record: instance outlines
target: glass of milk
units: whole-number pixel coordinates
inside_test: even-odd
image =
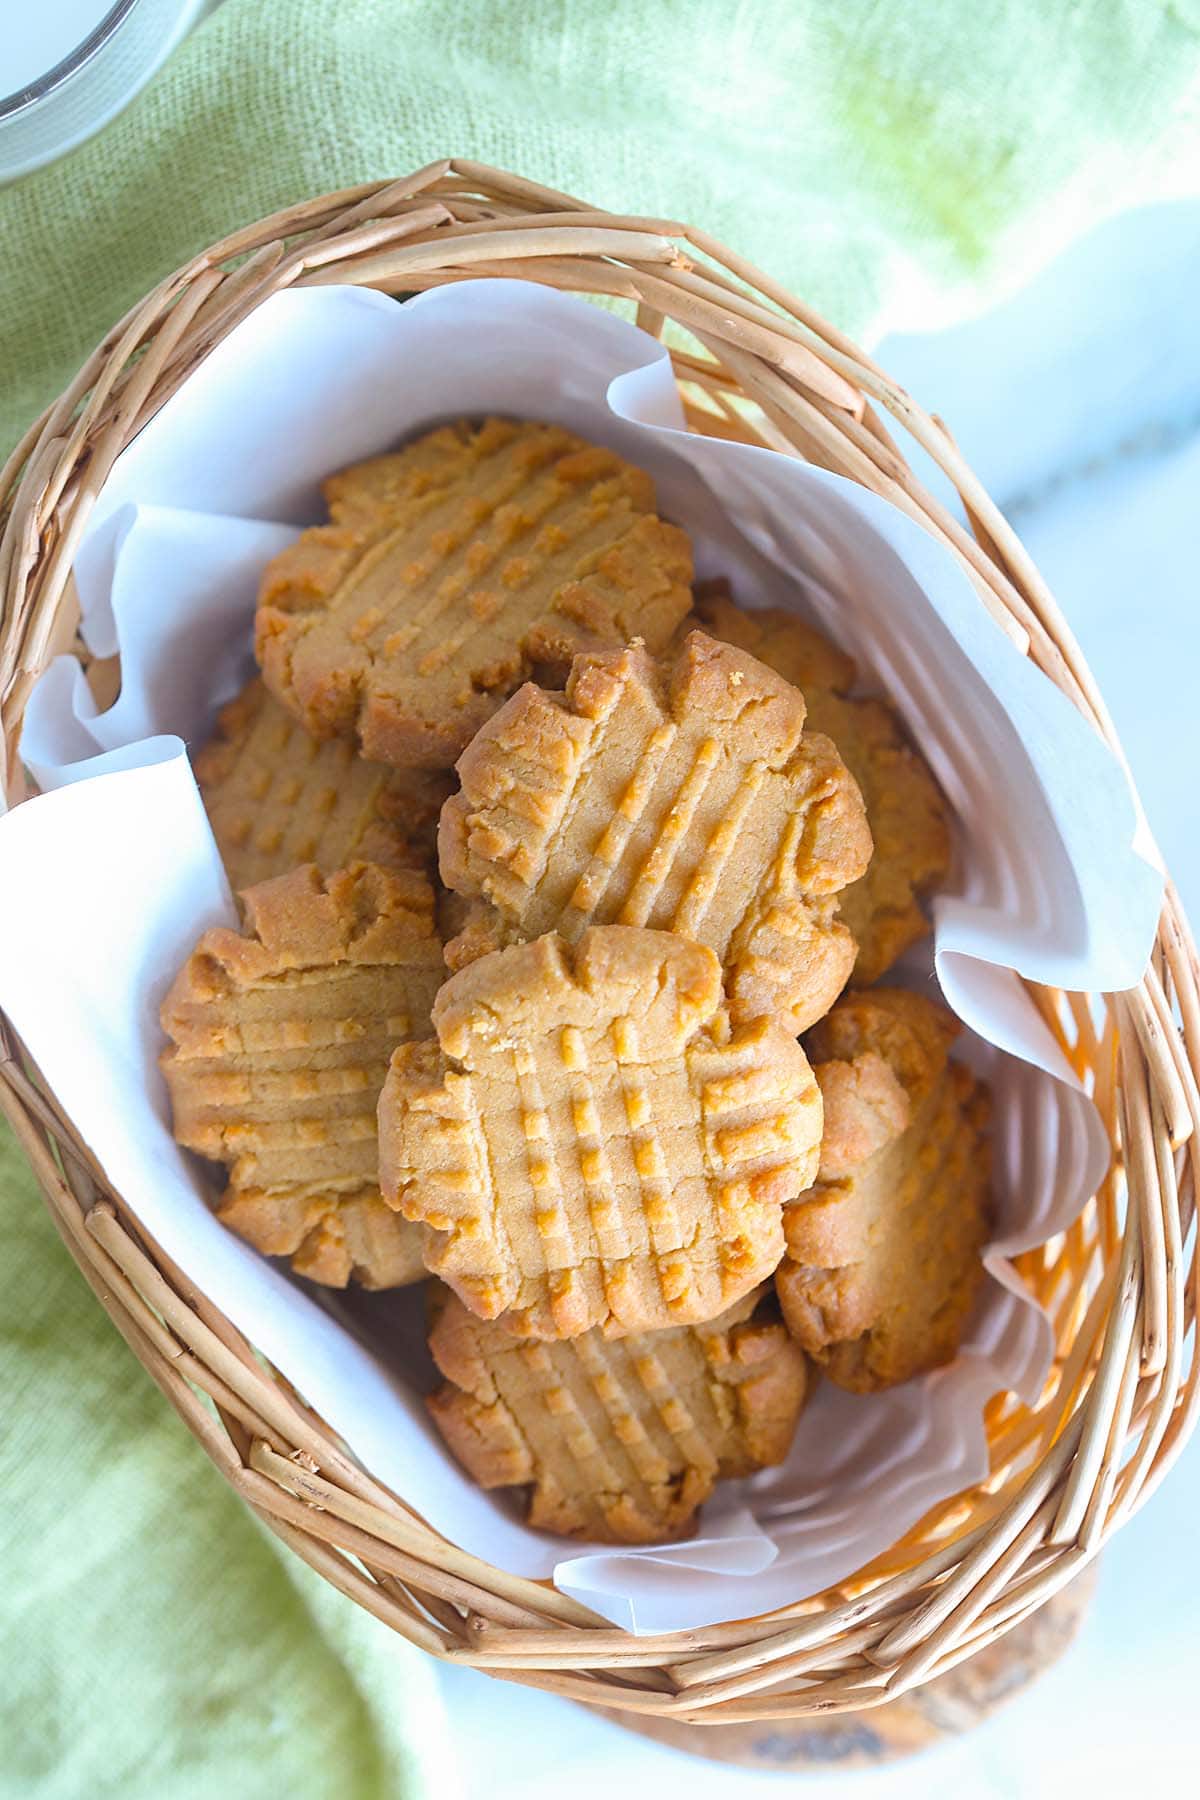
[[[211,0],[23,0],[10,0],[0,6],[5,21],[0,34],[0,182],[9,181],[51,160],[83,141],[121,110],[149,78],[201,12],[211,9]]]

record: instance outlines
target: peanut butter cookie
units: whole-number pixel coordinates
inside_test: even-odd
[[[666,644],[690,605],[691,551],[685,533],[656,517],[653,483],[642,471],[554,426],[491,419],[478,428],[462,423],[431,432],[398,452],[348,469],[324,483],[331,523],[309,530],[267,567],[260,590],[255,647],[267,684],[316,738],[357,733],[367,758],[400,765],[449,766],[492,710],[536,668],[564,678],[572,655],[582,648],[623,644],[637,634],[655,649]]]
[[[450,978],[432,1008],[439,1042],[401,1044],[393,1058],[379,1105],[381,1188],[390,1205],[429,1228],[425,1260],[481,1318],[504,1317],[514,1334],[543,1338],[574,1337],[597,1326],[614,1335],[712,1319],[772,1273],[783,1251],[781,1208],[815,1178],[821,1126],[820,1097],[802,1049],[784,1027],[765,1019],[732,1031],[722,1005],[720,966],[711,951],[667,932],[603,926],[586,931],[573,948],[553,934],[481,958]]]
[[[297,1256],[299,1272],[341,1285],[353,1272],[371,1286],[388,1284],[398,1269],[410,1280],[417,1274],[412,1233],[386,1225],[379,1208],[376,1106],[393,1046],[405,1038],[429,1033],[432,1001],[444,974],[429,883],[422,875],[360,863],[323,878],[314,864],[246,890],[244,929],[215,928],[205,932],[166,996],[161,1017],[171,1045],[161,1056],[179,1143],[229,1168],[229,1186],[218,1210],[226,1222],[268,1253]]]
[[[595,1330],[564,1343],[519,1343],[495,1323],[480,1321],[443,1288],[435,1290],[430,1349],[446,1382],[428,1401],[433,1418],[455,1456],[482,1487],[528,1487],[528,1522],[534,1527],[600,1542],[643,1544],[674,1540],[692,1530],[697,1510],[721,1479],[746,1475],[785,1458],[807,1393],[805,1359],[771,1309],[752,1292],[712,1322],[612,1340]]]
[[[400,771],[362,760],[349,739],[319,741],[310,736],[257,678],[219,713],[216,735],[193,759],[194,771],[232,889],[237,892],[311,862],[330,873],[358,859],[393,868],[427,866],[435,856],[438,814],[454,783],[448,772]]]
[[[817,1183],[785,1210],[786,1255],[775,1282],[787,1323],[798,1341],[837,1385],[860,1392],[888,1387],[953,1358],[982,1275],[980,1252],[986,1237],[990,1158],[985,1132],[988,1116],[987,1091],[962,1064],[949,1061],[947,1052],[960,1026],[946,1010],[908,991],[878,989],[847,994],[806,1040],[824,1102],[825,1121]]]
[[[798,691],[754,658],[693,631],[663,669],[640,647],[576,659],[564,696],[525,685],[482,729],[459,760],[461,790],[443,808],[438,840],[442,878],[454,891],[489,902],[496,916],[491,938],[479,919],[474,925],[476,948],[555,930],[570,943],[592,924],[614,923],[670,930],[713,949],[724,965],[729,1010],[735,1024],[769,1013],[799,1032],[825,1013],[847,980],[855,953],[852,937],[835,916],[838,892],[866,869],[872,847],[859,792],[829,739],[805,731],[805,702]],[[455,943],[448,955],[457,966],[471,950]]]

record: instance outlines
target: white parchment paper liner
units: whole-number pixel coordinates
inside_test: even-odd
[[[1118,991],[1138,981],[1149,955],[1162,889],[1121,767],[1066,699],[1005,640],[951,555],[900,512],[842,479],[766,451],[686,434],[668,360],[655,340],[583,302],[525,283],[491,281],[448,286],[401,305],[365,289],[319,288],[275,296],[220,345],[120,458],[96,507],[75,566],[88,644],[98,657],[121,651],[121,698],[99,715],[77,663],[60,657],[37,685],[25,717],[24,757],[45,793],[0,821],[0,1000],[105,1172],[164,1250],[264,1352],[377,1475],[458,1544],[516,1572],[553,1578],[612,1621],[648,1633],[743,1617],[819,1591],[882,1551],[927,1510],[987,1472],[981,1407],[1000,1388],[1035,1397],[1051,1357],[1050,1323],[1013,1276],[1008,1259],[1068,1226],[1104,1174],[1107,1137],[1016,975],[1079,991]],[[934,905],[936,978],[968,1028],[963,1052],[992,1082],[996,1102],[998,1215],[986,1289],[958,1361],[882,1397],[851,1397],[822,1384],[783,1468],[720,1489],[689,1543],[646,1551],[590,1550],[525,1529],[506,1500],[482,1495],[440,1449],[397,1347],[414,1332],[412,1293],[320,1304],[214,1222],[205,1176],[173,1143],[157,1062],[159,1001],[203,928],[234,913],[183,747],[208,735],[215,710],[247,677],[254,593],[261,566],[321,511],[319,479],[443,419],[491,411],[556,420],[623,453],[656,476],[661,510],[693,533],[699,574],[729,574],[742,601],[794,606],[856,656],[867,685],[888,692],[932,763],[958,815],[961,877]],[[928,987],[934,977],[917,958],[901,978]]]

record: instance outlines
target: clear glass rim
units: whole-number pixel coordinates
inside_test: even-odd
[[[81,43],[50,70],[7,97],[0,98],[0,122],[20,111],[35,104],[85,66],[111,37],[136,4],[138,0],[116,0],[116,2]]]

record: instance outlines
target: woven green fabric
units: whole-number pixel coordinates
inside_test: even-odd
[[[452,1800],[456,1784],[432,1663],[327,1586],[265,1531],[224,1483],[119,1337],[59,1242],[26,1164],[0,1120],[0,1495],[0,1797],[10,1800],[261,1800],[403,1800],[425,1793]]]
[[[1021,279],[1072,235],[1124,203],[1194,190],[1200,176],[1200,0],[755,0],[534,0],[225,0],[120,119],[64,160],[0,192],[0,445],[7,445],[60,390],[113,322],[161,276],[228,230],[316,192],[404,172],[449,153],[495,162],[619,210],[693,219],[770,269],[852,331],[935,324]],[[7,1141],[0,1147],[0,1392],[3,1396],[0,1532],[0,1794],[54,1797],[375,1796],[449,1790],[447,1772],[428,1773],[444,1742],[429,1665],[287,1558],[228,1491],[118,1339],[69,1261]]]
[[[1072,234],[1123,203],[1196,189],[1200,170],[1200,0],[754,0],[534,0],[225,0],[121,119],[60,163],[0,193],[0,441],[9,442],[64,385],[107,328],[163,274],[230,229],[311,194],[400,173],[452,153],[495,162],[612,208],[694,219],[767,267],[852,331],[941,322],[999,284],[1014,285]]]

